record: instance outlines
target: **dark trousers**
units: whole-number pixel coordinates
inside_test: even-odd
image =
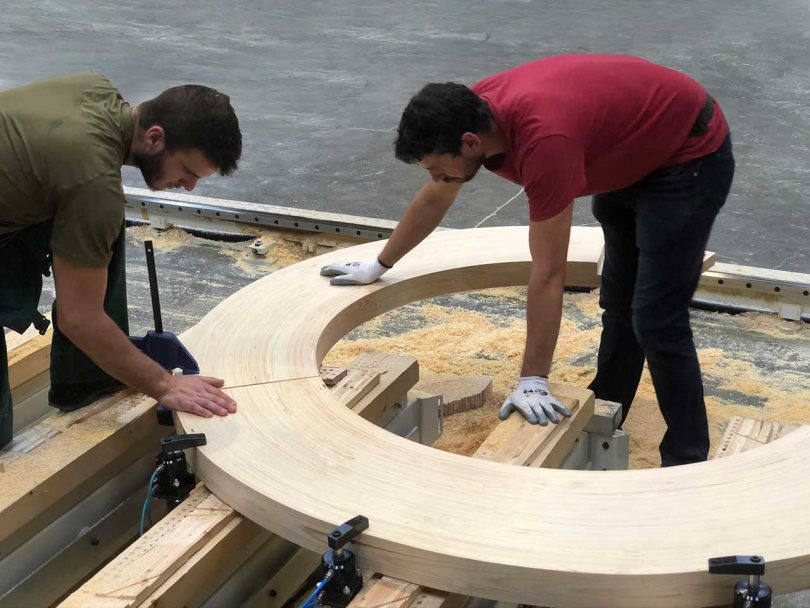
[[[704,461],[708,458],[709,436],[701,373],[690,325],[689,306],[700,276],[704,253],[714,220],[726,200],[733,177],[735,165],[729,136],[716,152],[683,164],[660,169],[628,188],[594,196],[592,213],[602,226],[605,239],[605,257],[601,281],[600,305],[603,310],[603,328],[598,355],[597,374],[590,386],[598,398],[621,403],[625,420],[635,395],[646,358],[661,412],[668,427],[660,447],[662,467]]]
[[[41,316],[37,311],[42,285],[42,275],[49,272],[51,222],[46,222],[26,228],[0,244],[0,333],[5,326],[21,333]],[[97,366],[59,330],[56,301],[51,312],[54,326],[51,353],[51,389],[71,395],[79,395],[93,386],[115,385],[116,381]],[[103,308],[125,333],[129,334],[125,274],[125,232],[123,227],[113,247],[113,253],[108,268],[108,279]],[[8,374],[8,363],[4,336],[0,335],[0,448],[11,440],[13,424],[11,395]]]

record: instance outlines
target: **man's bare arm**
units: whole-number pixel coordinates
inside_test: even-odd
[[[521,373],[521,377],[532,376],[547,376],[550,370],[559,331],[562,311],[562,298],[564,289],[573,205],[569,205],[566,209],[553,218],[538,222],[530,222],[529,236],[532,259],[532,271],[528,287],[527,306],[527,336]]]
[[[375,259],[360,262],[356,261],[336,263],[321,267],[320,275],[332,277],[330,282],[334,285],[365,285],[375,282],[400,259],[417,245],[437,227],[457,196],[462,184],[436,181],[432,181],[425,184],[415,195],[382,251]]]
[[[447,183],[439,181],[428,181],[415,195],[379,256],[379,260],[387,266],[392,266],[422,241],[439,225],[457,196],[462,186],[460,183]]]
[[[160,366],[138,350],[104,310],[103,305],[107,282],[106,268],[91,268],[78,266],[59,256],[55,256],[53,261],[59,328],[71,341],[107,373],[136,390],[152,397],[168,407],[208,417],[212,414],[223,415],[235,411],[235,403],[217,387],[222,386],[222,380],[197,376],[185,376],[173,377]]]

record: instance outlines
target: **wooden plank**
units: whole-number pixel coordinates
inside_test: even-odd
[[[31,324],[26,331],[20,334],[15,331],[11,330],[5,333],[5,338],[7,350],[9,353],[24,343],[29,341],[41,335],[37,329]],[[49,326],[46,334],[52,333],[52,326]],[[49,321],[51,316],[51,315],[49,311],[45,316]]]
[[[573,400],[569,397],[565,396],[568,389],[560,385],[551,383],[552,392],[562,401],[571,400],[579,405],[576,409],[570,408],[573,415],[569,418],[564,418],[551,431],[553,436],[539,449],[529,465],[533,467],[554,468],[560,467],[567,457],[581,433],[593,416],[595,411],[595,399]]]
[[[138,542],[133,544],[118,556],[100,572],[59,605],[63,608],[128,608],[139,604],[166,581],[170,576],[221,530],[235,518],[235,512],[207,490],[197,489],[179,506],[149,530]],[[174,542],[165,542],[165,537],[171,537]]]
[[[473,455],[474,458],[479,458],[491,461],[522,466],[536,461],[546,450],[549,444],[555,444],[569,429],[571,420],[579,419],[580,406],[579,401],[564,397],[559,397],[560,401],[572,411],[572,418],[563,420],[558,424],[549,423],[546,427],[529,423],[518,413],[513,414],[506,420],[499,423]],[[576,439],[578,433],[573,437],[572,442]],[[590,416],[586,413],[585,418]]]
[[[385,576],[375,576],[351,602],[352,608],[388,608],[392,606],[408,606],[423,591],[420,586]]]
[[[52,332],[50,330],[44,335],[36,335],[12,348],[8,346],[8,370],[10,387],[13,389],[30,380],[49,369]]]
[[[430,589],[423,587],[421,591],[412,603],[413,608],[461,608],[468,599],[467,596]]]
[[[755,448],[780,438],[797,429],[800,425],[784,424],[774,421],[759,420],[734,416],[728,423],[722,439],[715,453],[713,458],[723,458]]]
[[[716,252],[705,251],[701,269],[702,273],[713,267],[716,262]],[[604,248],[598,258],[596,272],[601,277],[604,264]]]
[[[233,513],[231,508],[219,510],[219,516],[229,520],[203,547],[192,555],[166,578],[165,582],[148,595],[140,605],[144,608],[170,608],[183,605],[220,572],[229,568],[239,552],[264,530],[249,520]],[[176,531],[162,538],[160,552],[166,554],[166,543],[189,542],[190,538],[177,536]],[[209,492],[202,486],[198,489],[203,492]]]

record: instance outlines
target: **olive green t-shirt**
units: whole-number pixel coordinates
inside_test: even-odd
[[[54,254],[82,266],[105,267],[110,260],[112,248],[123,223],[125,202],[121,180],[121,167],[130,150],[133,132],[132,109],[109,80],[96,73],[82,73],[47,80],[0,92],[0,245],[10,234],[34,224],[53,219],[51,247]]]

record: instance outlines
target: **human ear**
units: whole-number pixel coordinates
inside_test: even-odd
[[[158,153],[162,152],[165,146],[165,131],[160,125],[153,125],[145,131],[144,136],[145,146],[150,153]]]
[[[462,151],[466,151],[465,150],[478,153],[477,152],[481,145],[480,137],[476,134],[471,132],[464,132],[461,137],[461,145]]]

